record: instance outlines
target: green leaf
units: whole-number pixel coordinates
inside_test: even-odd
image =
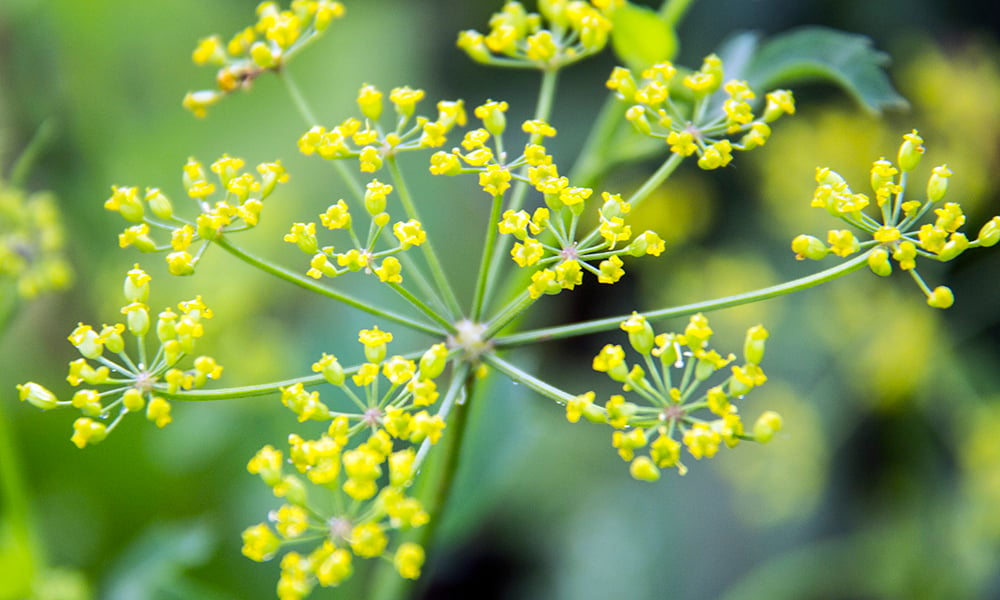
[[[804,27],[774,37],[759,45],[743,76],[754,89],[765,91],[787,86],[793,83],[824,81],[838,85],[869,111],[879,113],[885,110],[908,108],[908,103],[893,87],[885,70],[890,61],[888,55],[873,48],[869,38],[822,27]],[[727,78],[734,76],[727,70]]]
[[[673,27],[654,11],[645,7],[627,3],[615,11],[611,17],[613,25],[612,34],[612,45],[616,54],[623,63],[635,72],[639,72],[653,64],[673,59],[677,49],[677,38]]]

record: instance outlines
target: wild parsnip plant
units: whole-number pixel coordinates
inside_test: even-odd
[[[304,598],[317,586],[334,587],[352,576],[357,561],[381,557],[404,579],[419,578],[459,460],[469,403],[492,401],[482,390],[485,377],[507,377],[563,409],[569,422],[589,421],[611,427],[610,441],[634,478],[650,482],[744,442],[767,443],[783,425],[779,414],[765,409],[752,423],[742,420],[749,393],[768,381],[762,365],[769,333],[763,324],[749,323],[740,354],[712,347],[708,312],[799,292],[867,267],[881,277],[897,268],[909,272],[933,308],[947,309],[955,301],[947,286],[930,287],[917,272],[917,261],[949,261],[968,249],[1000,241],[1000,216],[988,221],[973,240],[961,232],[965,219],[960,204],[945,200],[950,170],[934,166],[925,189],[912,189],[925,148],[916,130],[904,136],[894,163],[880,157],[871,168],[870,192],[860,193],[829,168],[818,169],[812,202],[851,229],[831,229],[824,239],[804,234],[791,241],[794,258],[837,261],[807,276],[735,296],[526,330],[524,317],[551,296],[571,292],[587,278],[612,287],[636,261],[667,260],[671,253],[660,236],[629,217],[688,158],[706,171],[724,168],[749,150],[762,151],[778,122],[796,111],[792,92],[780,86],[793,74],[830,75],[821,55],[810,54],[789,70],[790,48],[830,44],[856,47],[855,37],[824,31],[802,32],[734,54],[732,46],[707,56],[697,70],[676,65],[675,29],[689,2],[670,0],[657,12],[618,0],[540,1],[536,12],[509,1],[490,19],[488,32],[461,31],[456,46],[486,67],[538,70],[540,83],[533,119],[508,125],[504,99],[467,107],[463,99],[440,99],[430,108],[422,90],[404,85],[386,91],[358,81],[357,111],[336,123],[319,123],[284,66],[347,15],[343,4],[326,0],[294,0],[288,8],[264,1],[253,24],[227,39],[212,35],[198,42],[193,61],[216,68],[216,88],[188,93],[182,102],[196,117],[205,117],[227,94],[249,90],[256,79],[271,73],[282,79],[307,125],[297,135],[299,151],[334,165],[344,195],[320,213],[289,224],[284,239],[304,254],[299,263],[280,265],[241,245],[239,234],[267,218],[268,199],[293,183],[279,159],[251,167],[227,154],[206,165],[193,158],[182,167],[184,202],[175,202],[162,189],[115,186],[104,206],[130,223],[119,237],[120,247],[161,255],[174,276],[197,276],[200,259],[213,246],[290,284],[369,314],[372,324],[357,333],[358,351],[349,357],[324,354],[285,381],[205,390],[225,373],[218,360],[195,352],[199,337],[211,334],[212,311],[198,296],[152,314],[150,276],[137,263],[125,276],[122,322],[96,328],[81,323],[68,338],[82,356],[69,364],[68,382],[79,389],[65,400],[34,381],[18,385],[20,398],[44,410],[68,406],[80,411],[70,440],[80,448],[101,442],[132,412],[164,427],[178,402],[274,396],[302,422],[319,421],[326,429],[319,437],[292,431],[286,440],[261,448],[246,465],[280,499],[274,510],[243,532],[243,553],[254,561],[280,560],[279,598]],[[488,219],[476,224],[483,241],[472,282],[453,277],[441,264],[442,241],[429,236],[420,214],[427,202],[403,176],[403,163],[425,164],[428,177],[462,177],[490,209]],[[572,172],[551,153],[546,142],[557,135],[554,97],[560,71],[611,46],[623,64],[608,74],[606,103]],[[508,359],[516,351],[545,341],[597,333],[609,339],[591,363],[622,389],[606,399],[589,389],[560,389]],[[864,47],[857,58],[866,76],[839,81],[876,110],[898,100],[878,66],[878,54]],[[657,155],[661,165],[633,192],[590,188],[613,164]],[[360,278],[373,278],[402,298],[410,310],[395,312],[346,291]],[[402,348],[393,344],[393,330],[421,333],[426,343]],[[652,324],[687,317],[687,324],[674,333]],[[463,198],[434,198],[434,202],[468,202]]]

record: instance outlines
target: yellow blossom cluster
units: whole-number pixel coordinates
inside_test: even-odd
[[[781,426],[781,417],[772,411],[763,412],[749,432],[745,430],[736,403],[750,391],[766,382],[767,378],[760,366],[768,333],[761,325],[754,326],[747,331],[743,352],[744,364],[732,365],[736,355],[723,356],[707,345],[713,333],[706,318],[700,314],[693,315],[683,333],[656,334],[643,316],[634,314],[620,325],[628,335],[629,346],[642,357],[642,363],[628,364],[623,346],[607,344],[593,360],[593,370],[605,373],[641,404],[630,401],[622,394],[612,395],[603,407],[595,404],[595,392],[587,392],[570,399],[566,406],[567,420],[576,423],[581,417],[593,422],[609,424],[614,430],[611,441],[623,460],[630,462],[630,473],[635,479],[649,481],[660,479],[660,469],[674,467],[683,475],[688,469],[681,461],[682,447],[695,459],[712,458],[721,446],[733,447],[743,440],[769,441]],[[716,385],[704,390],[710,377],[725,369],[729,375]],[[706,410],[711,416],[707,418],[695,415]]]
[[[183,106],[198,117],[205,117],[208,108],[230,93],[239,89],[248,89],[256,78],[268,71],[278,72],[295,54],[325,31],[333,20],[342,17],[346,11],[340,2],[329,0],[292,0],[289,9],[282,11],[275,1],[261,2],[256,8],[257,22],[239,31],[226,42],[218,34],[201,39],[192,54],[194,64],[217,66],[216,82],[217,88],[188,92],[183,100]]]
[[[297,244],[300,250],[312,257],[307,275],[317,279],[324,276],[333,277],[352,271],[363,271],[376,274],[382,282],[399,285],[403,279],[401,273],[402,265],[395,255],[409,248],[423,244],[428,238],[419,220],[413,219],[396,222],[392,227],[392,234],[396,241],[393,247],[383,250],[376,250],[375,246],[380,239],[389,236],[383,234],[390,219],[389,214],[385,210],[387,197],[393,190],[393,186],[381,183],[376,179],[367,184],[363,202],[371,221],[367,239],[363,244],[355,231],[351,214],[347,203],[342,199],[330,205],[320,217],[320,223],[326,228],[332,230],[347,230],[354,247],[344,252],[336,252],[334,246],[320,247],[316,233],[316,222],[293,223],[289,232],[283,239],[287,242]]]
[[[288,460],[295,472],[285,472],[285,454],[269,445],[261,449],[248,463],[248,471],[259,476],[286,504],[269,514],[269,523],[259,523],[243,531],[243,554],[256,561],[271,560],[285,544],[315,543],[315,547],[307,554],[292,550],[282,557],[278,594],[281,599],[297,599],[308,595],[317,584],[324,587],[336,586],[352,575],[354,558],[386,558],[393,561],[401,577],[418,578],[424,557],[422,546],[406,542],[389,551],[391,531],[420,527],[430,520],[418,499],[405,495],[419,463],[414,445],[438,443],[446,423],[439,415],[431,415],[426,409],[439,401],[435,380],[444,371],[449,353],[443,343],[432,346],[416,362],[398,355],[387,357],[387,346],[393,335],[376,327],[359,331],[366,362],[353,369],[344,369],[335,356],[325,354],[312,367],[326,382],[338,388],[357,410],[339,411],[330,408],[300,382],[281,389],[281,401],[302,420],[317,420],[330,423],[323,435],[309,441],[294,433],[289,436]],[[315,500],[310,483],[320,492],[347,496],[332,504]]]
[[[961,204],[943,201],[952,172],[946,165],[934,166],[927,182],[923,199],[906,194],[908,180],[925,151],[922,139],[916,130],[903,136],[895,164],[884,158],[875,161],[870,171],[870,185],[875,201],[863,193],[855,193],[840,175],[828,168],[818,168],[816,174],[817,187],[812,198],[812,206],[822,208],[871,239],[860,241],[851,229],[833,229],[827,232],[826,242],[811,235],[798,235],[791,243],[797,259],[819,260],[831,254],[842,258],[866,249],[868,266],[877,275],[886,276],[892,273],[891,257],[902,271],[909,272],[926,296],[929,306],[945,309],[954,303],[953,293],[946,285],[930,289],[916,271],[917,256],[944,262],[952,260],[969,248],[994,246],[1000,239],[1000,216],[995,216],[981,228],[976,239],[971,241],[960,231],[966,220]],[[934,222],[925,221],[932,213]]]
[[[28,194],[21,189],[10,185],[0,178],[0,282],[7,280],[13,281],[18,297],[29,299],[44,293],[68,287],[72,280],[72,270],[65,256],[65,233],[55,198],[47,192],[37,192]]]
[[[762,113],[754,115],[758,94],[743,80],[724,81],[724,68],[721,60],[714,54],[705,58],[700,69],[683,77],[680,84],[686,102],[676,102],[674,96],[680,74],[676,66],[669,62],[657,63],[644,70],[638,81],[630,69],[619,66],[614,68],[606,84],[623,101],[630,105],[625,114],[626,118],[640,134],[665,141],[673,153],[684,157],[697,154],[699,167],[709,170],[727,166],[733,160],[733,150],[745,151],[764,145],[771,134],[770,123],[784,114],[794,114],[795,106],[791,91],[777,90],[766,94]],[[724,101],[715,97],[720,94],[726,95]]]
[[[457,46],[477,62],[499,66],[537,68],[543,70],[554,70],[600,52],[607,44],[612,25],[609,15],[617,5],[621,4],[620,0],[595,0],[591,2],[562,0],[539,1],[539,13],[528,12],[520,1],[508,1],[499,12],[493,14],[489,22],[490,30],[487,35],[471,29],[459,33]]]
[[[212,312],[199,297],[179,303],[176,311],[169,307],[160,312],[155,323],[151,322],[148,300],[150,276],[136,265],[127,275],[124,282],[125,305],[121,309],[126,323],[105,324],[99,331],[81,322],[68,338],[82,357],[69,363],[68,381],[73,387],[88,386],[77,390],[69,400],[59,400],[53,392],[32,381],[17,386],[20,398],[43,410],[66,406],[78,409],[84,415],[75,421],[72,442],[79,448],[102,441],[121,421],[127,413],[144,411],[147,418],[161,428],[171,422],[171,406],[164,397],[179,391],[202,387],[207,380],[221,377],[222,367],[210,356],[197,356],[191,369],[178,368],[182,359],[193,354],[197,340],[203,335],[205,320],[212,318]],[[148,352],[146,341],[151,329],[159,346],[153,355]],[[124,334],[126,330],[135,340],[134,355],[128,353]]]
[[[123,248],[133,246],[144,252],[169,251],[165,258],[170,272],[175,275],[191,275],[199,259],[207,247],[207,242],[218,239],[225,233],[233,233],[249,229],[257,225],[264,200],[273,192],[277,184],[287,182],[289,178],[280,161],[259,164],[256,169],[258,176],[243,170],[245,160],[224,155],[209,166],[224,193],[222,199],[212,204],[208,199],[217,193],[217,185],[210,179],[201,163],[191,157],[183,168],[183,183],[188,196],[197,203],[201,213],[192,221],[176,216],[173,204],[160,188],[147,188],[142,196],[136,187],[113,186],[111,196],[104,204],[105,209],[119,213],[126,220],[137,224],[127,228],[119,236],[119,245]],[[151,228],[169,233],[169,242],[158,243],[151,237]],[[192,246],[200,242],[193,254]]]
[[[361,172],[370,173],[381,169],[386,158],[405,151],[439,147],[446,143],[446,136],[456,125],[465,126],[467,118],[463,100],[439,101],[436,106],[438,114],[434,121],[422,115],[414,117],[417,105],[425,96],[425,91],[404,86],[393,88],[389,94],[389,101],[396,115],[393,128],[389,131],[378,124],[384,108],[384,93],[374,86],[365,83],[360,89],[357,98],[357,103],[364,121],[352,117],[329,129],[318,125],[311,128],[298,138],[299,151],[308,156],[316,154],[325,159],[358,158]]]
[[[439,175],[454,175],[478,171],[480,187],[489,195],[499,199],[510,189],[512,179],[530,185],[543,196],[545,205],[529,213],[522,209],[509,209],[503,212],[497,225],[499,233],[513,236],[516,240],[510,252],[512,260],[522,268],[536,268],[527,292],[534,298],[572,288],[582,283],[583,270],[590,271],[601,283],[614,284],[624,275],[622,255],[660,255],[665,247],[663,240],[653,231],[645,231],[634,238],[631,227],[624,222],[631,207],[620,195],[603,192],[597,214],[598,226],[587,234],[577,237],[583,214],[594,191],[590,188],[572,186],[567,177],[560,175],[558,168],[542,141],[558,134],[556,129],[542,119],[524,121],[521,130],[530,135],[522,153],[508,163],[500,163],[504,155],[501,137],[506,128],[507,103],[490,100],[474,109],[474,114],[483,122],[483,127],[467,131],[459,148],[447,152],[439,151],[431,157],[430,172]]]

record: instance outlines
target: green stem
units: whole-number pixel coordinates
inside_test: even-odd
[[[676,29],[679,24],[692,4],[693,0],[669,0],[661,6],[660,15],[666,23]]]
[[[307,387],[327,383],[322,374],[317,374],[264,384],[220,389],[216,390],[192,390],[173,393],[157,390],[157,393],[167,399],[177,401],[194,401],[199,402],[225,400],[262,396],[279,393],[281,388],[300,383]],[[357,371],[357,368],[344,371],[348,376]]]
[[[680,317],[747,304],[780,296],[807,289],[833,280],[857,270],[866,264],[869,253],[865,253],[829,269],[801,278],[777,285],[749,292],[701,302],[641,313],[649,321]],[[619,316],[573,324],[539,329],[497,338],[493,341],[497,348],[513,347],[537,342],[583,335],[617,329],[630,315]]]
[[[427,240],[420,246],[431,272],[432,277],[438,286],[453,319],[456,319],[463,313],[454,291],[451,286],[435,251],[429,236]],[[386,162],[396,184],[399,197],[408,217],[423,223],[395,157],[388,156]]]
[[[430,516],[429,522],[421,528],[405,532],[399,542],[414,542],[425,548],[429,546],[439,526],[444,507],[451,492],[458,467],[468,422],[467,418],[475,381],[468,363],[462,363],[455,369],[454,378],[438,414],[448,418],[448,424],[443,438],[435,448],[433,454],[427,454],[430,447],[426,442],[421,448],[415,461],[420,467],[420,476],[414,486],[413,496],[417,498]],[[382,563],[378,568],[368,597],[377,600],[398,600],[408,596],[415,582],[400,578],[390,563]],[[427,464],[422,464],[428,456]]]
[[[534,303],[536,299],[531,297],[527,291],[524,291],[496,314],[490,321],[482,335],[482,339],[490,339],[515,319]]]
[[[390,287],[406,300],[419,310],[443,327],[446,332],[454,333],[455,329],[454,324],[443,317],[436,311],[399,284],[391,283]]]
[[[510,363],[500,358],[495,353],[487,353],[482,356],[483,361],[509,377],[513,380],[523,384],[530,389],[542,395],[550,398],[562,404],[572,400],[574,396],[563,391],[522,370]]]
[[[614,94],[609,94],[597,117],[596,124],[591,128],[588,136],[569,176],[570,181],[579,186],[593,187],[610,165],[606,158],[605,149],[611,147],[614,136],[621,122],[623,122],[626,105]]]
[[[559,70],[544,71],[540,86],[533,119],[548,121],[551,116],[557,88]],[[489,299],[494,296],[494,291],[504,270],[501,264],[506,254],[508,239],[504,237],[499,239],[496,249],[493,253],[489,267],[484,296]],[[528,182],[518,179],[513,188],[508,209],[516,211],[523,207],[529,187]],[[527,173],[527,165],[522,168],[522,174]],[[490,225],[496,227],[496,218]]]
[[[671,153],[669,158],[645,181],[641,187],[637,190],[628,198],[627,203],[631,204],[631,209],[635,209],[672,174],[683,161],[684,157],[678,154]],[[600,236],[599,228],[596,228],[589,233],[585,239],[580,242],[579,247],[585,247]]]
[[[213,242],[236,257],[253,266],[303,288],[338,301],[362,311],[438,337],[445,335],[444,330],[374,306],[366,301],[362,301],[320,285],[306,276],[271,263],[261,258],[255,256],[231,244],[225,237],[221,236]]]
[[[26,583],[30,588],[43,566],[43,558],[39,542],[31,527],[31,513],[29,497],[24,481],[23,472],[15,446],[14,434],[4,414],[3,402],[0,402],[0,505],[3,509],[4,520],[8,531],[8,541],[14,545],[14,557],[28,559],[19,566],[29,572],[16,574],[14,582],[9,584]],[[28,589],[18,590],[10,590],[15,592],[21,591],[27,593]]]
[[[471,318],[473,322],[478,322],[483,312],[485,295],[495,251],[496,251],[498,231],[497,224],[500,218],[503,202],[503,195],[496,195],[493,199],[491,214],[487,225],[487,229],[472,307]]]
[[[9,180],[12,187],[20,188],[24,186],[31,168],[44,148],[51,142],[56,128],[54,119],[50,118],[42,122],[29,142],[20,155],[13,164]]]

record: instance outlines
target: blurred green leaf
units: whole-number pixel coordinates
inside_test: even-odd
[[[655,63],[673,59],[678,47],[676,34],[672,26],[654,11],[648,8],[627,3],[615,11],[613,15],[612,46],[621,61],[634,71],[638,72]]]
[[[743,78],[755,89],[770,90],[795,83],[823,81],[835,84],[844,90],[869,111],[880,114],[883,110],[908,108],[908,103],[894,88],[885,70],[891,60],[888,55],[873,48],[869,38],[822,27],[805,27],[776,36],[756,46],[755,52],[747,65]],[[745,35],[735,38],[737,44],[728,48],[744,53],[751,47]],[[727,65],[727,77],[733,76]]]

